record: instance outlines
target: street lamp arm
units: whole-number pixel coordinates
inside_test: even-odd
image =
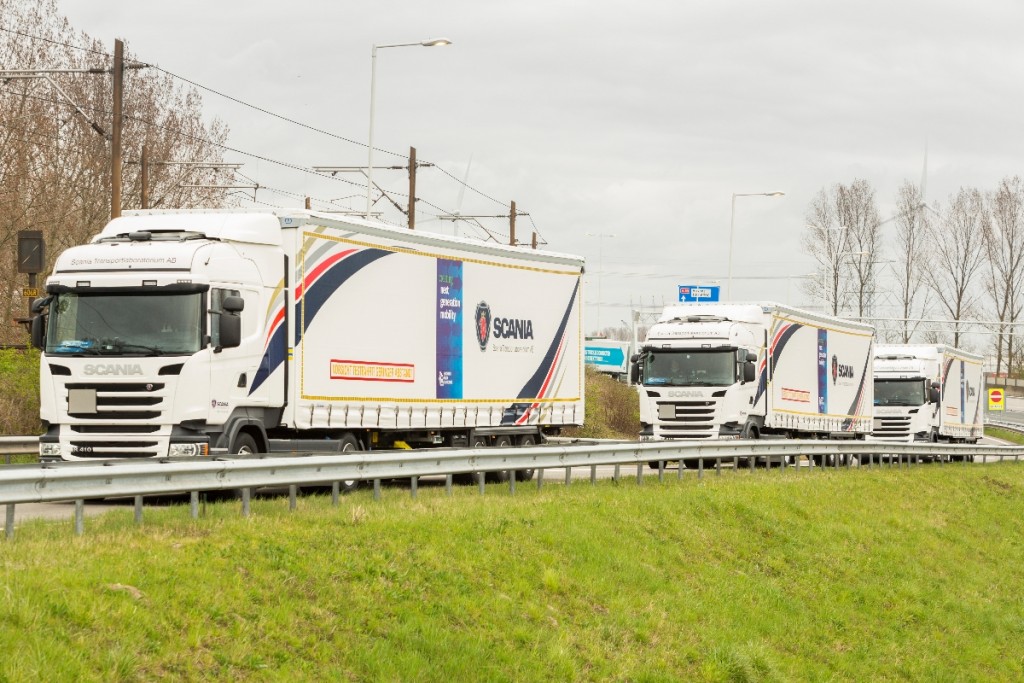
[[[366,211],[367,218],[370,216],[372,205],[372,191],[374,184],[372,179],[373,173],[373,151],[375,96],[375,81],[377,50],[383,48],[421,46],[428,47],[449,45],[453,42],[446,38],[438,38],[417,42],[376,45],[372,45],[371,58],[370,110],[369,115],[367,178]]]

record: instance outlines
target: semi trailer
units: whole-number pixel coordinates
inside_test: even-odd
[[[827,438],[863,438],[871,431],[873,394],[872,365],[873,327],[864,324],[813,313],[775,303],[694,303],[667,307],[649,332],[631,366],[632,379],[638,386],[642,440],[784,437]]]
[[[906,345],[877,345],[874,354],[874,424],[871,436],[873,440],[900,442],[927,441],[965,442],[974,443],[983,435],[983,419],[981,404],[983,377],[983,359],[979,355],[940,344],[910,344]]]
[[[132,211],[111,221],[89,244],[72,247],[60,254],[35,309],[31,339],[41,351],[41,459],[59,460],[313,451],[342,452],[367,449],[533,445],[568,425],[581,425],[584,417],[581,280],[585,262],[579,257],[407,230],[364,219],[297,210],[237,211]]]

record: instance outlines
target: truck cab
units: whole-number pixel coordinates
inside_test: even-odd
[[[755,362],[764,349],[764,336],[760,322],[763,313],[758,306],[724,306],[717,310],[698,312],[668,308],[657,323],[651,328],[637,355],[633,357],[632,372],[640,399],[641,438],[646,440],[739,437],[748,421],[757,388]]]

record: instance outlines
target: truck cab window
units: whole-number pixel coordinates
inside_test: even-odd
[[[61,293],[55,297],[50,309],[49,334],[46,352],[54,354],[119,355],[179,355],[196,353],[200,347],[202,294],[198,292],[181,293],[147,292],[137,291],[113,292],[109,291],[95,293],[83,291]]]
[[[211,323],[210,327],[211,337],[211,344],[215,347],[220,346],[220,326],[218,323],[218,317],[224,313],[223,306],[224,299],[231,296],[241,297],[241,292],[238,290],[218,288],[211,288],[210,293],[210,305]]]

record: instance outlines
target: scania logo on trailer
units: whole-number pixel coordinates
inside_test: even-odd
[[[491,311],[489,305],[485,302],[481,302],[476,306],[475,319],[476,337],[482,351],[486,350],[487,343],[489,339],[491,324]]]
[[[837,355],[833,355],[831,366],[831,372],[834,385],[838,378],[854,378],[854,371],[853,366],[839,363]]]
[[[105,364],[101,365],[95,364],[86,364],[83,371],[85,375],[111,375],[115,376],[120,375],[142,375],[143,372],[140,364]]]

